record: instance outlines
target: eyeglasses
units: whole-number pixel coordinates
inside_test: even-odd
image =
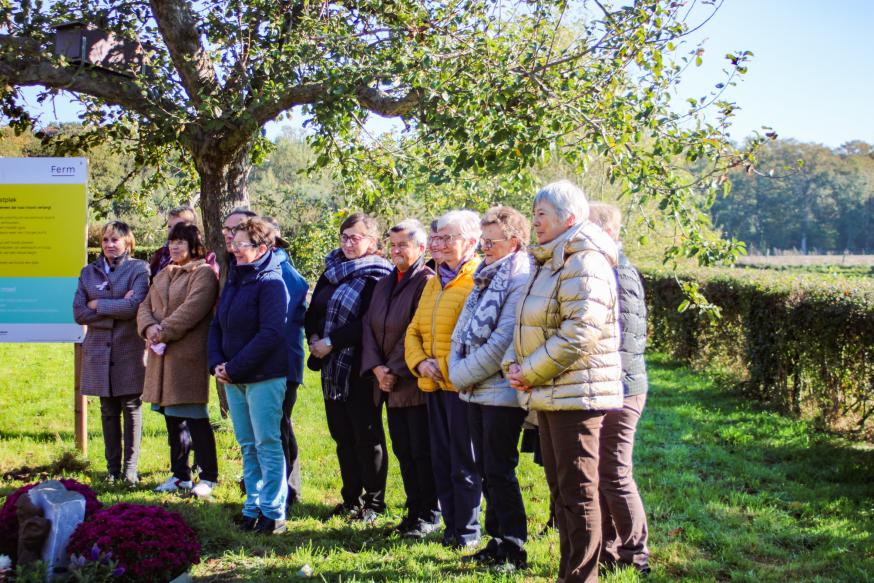
[[[344,245],[350,244],[356,245],[365,239],[369,238],[369,235],[355,234],[351,235],[341,234],[341,244]]]
[[[442,236],[436,235],[431,237],[430,244],[435,244],[439,246],[444,246],[449,244],[456,239],[461,238],[461,235],[448,235]]]
[[[235,227],[231,227],[223,226],[221,230],[222,233],[225,234],[229,234],[235,230],[236,229]]]
[[[244,248],[256,248],[260,245],[254,243],[248,242],[242,242],[234,241],[230,243],[232,248],[238,251]]]
[[[483,249],[488,250],[492,249],[495,243],[510,241],[512,239],[491,239],[481,238],[480,243]]]

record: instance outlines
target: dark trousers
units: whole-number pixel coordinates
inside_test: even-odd
[[[599,436],[604,413],[596,411],[571,410],[567,411],[538,411],[538,418],[544,467],[551,494],[555,501],[555,509],[560,541],[560,558],[558,578],[566,583],[598,582],[598,564],[601,547],[601,521],[598,488]]]
[[[197,462],[200,468],[200,479],[214,482],[218,482],[218,470],[215,438],[210,422],[208,418],[187,418],[164,415],[170,449],[171,463],[171,469],[174,477],[183,481],[191,481],[191,470],[189,466],[189,456],[193,447]]]
[[[466,544],[476,541],[480,538],[479,514],[482,491],[481,479],[477,469],[468,420],[468,404],[460,400],[457,392],[438,390],[426,394],[426,402],[428,413],[432,463],[436,488],[445,526],[444,539]]]
[[[100,397],[101,418],[105,449],[105,455],[108,473],[116,477],[122,477],[133,482],[137,481],[137,467],[140,450],[142,427],[141,395],[121,395],[123,396]],[[122,472],[122,445],[124,446],[123,453],[123,475]],[[122,416],[124,421],[124,425],[122,433]]]
[[[388,469],[387,450],[381,415],[381,406],[374,403],[371,382],[358,379],[352,384],[346,401],[325,400],[328,429],[335,442],[342,482],[341,495],[346,506],[362,507],[381,513],[385,508],[385,491]]]
[[[492,538],[490,545],[509,555],[519,555],[527,538],[527,525],[524,503],[516,474],[519,457],[518,445],[523,423],[527,413],[522,408],[491,406],[469,403],[468,408],[468,418],[478,471],[482,478],[482,486],[486,501],[485,530]]]
[[[428,417],[426,405],[407,407],[387,407],[387,420],[394,453],[398,461],[406,496],[406,506],[409,517],[423,520],[430,523],[436,522],[440,515],[432,467]]]
[[[600,435],[599,486],[603,541],[601,560],[625,565],[633,565],[639,569],[648,569],[648,532],[645,510],[633,476],[633,450],[636,427],[645,404],[646,394],[625,397],[622,409],[606,412]]]
[[[280,429],[282,445],[286,463],[288,490],[287,503],[291,504],[300,500],[301,492],[301,482],[299,456],[299,450],[291,419],[292,412],[297,399],[298,383],[287,382],[285,395],[282,407],[282,416],[280,420]]]

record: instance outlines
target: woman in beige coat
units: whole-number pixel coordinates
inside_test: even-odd
[[[567,583],[598,581],[601,523],[598,495],[599,432],[605,411],[622,407],[621,367],[619,341],[617,286],[613,270],[617,260],[617,246],[607,234],[588,221],[588,204],[582,191],[568,181],[562,181],[545,186],[535,197],[533,226],[540,244],[529,249],[534,261],[534,271],[518,304],[513,343],[505,356],[503,367],[512,387],[518,389],[521,406],[538,412],[540,440],[546,477],[554,500],[560,537],[559,580]]]
[[[213,432],[208,417],[209,376],[207,362],[207,342],[209,326],[218,293],[218,280],[212,268],[205,260],[206,252],[196,225],[186,223],[174,226],[168,238],[168,247],[172,262],[156,276],[146,300],[141,304],[137,318],[138,332],[149,342],[143,400],[153,403],[153,409],[164,414],[170,447],[172,475],[155,490],[161,492],[169,492],[181,489],[190,490],[199,497],[209,496],[218,479],[217,459]],[[199,483],[193,487],[188,459],[192,442],[201,471]]]

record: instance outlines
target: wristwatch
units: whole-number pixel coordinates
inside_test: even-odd
[[[325,345],[329,347],[332,347],[332,342],[330,338],[331,337],[326,336],[323,340],[324,340]]]

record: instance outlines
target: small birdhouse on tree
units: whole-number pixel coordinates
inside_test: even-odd
[[[145,59],[145,53],[142,45],[136,40],[126,39],[92,25],[79,21],[75,21],[55,26],[55,55],[65,57],[73,63],[101,68],[119,74],[132,77],[141,72]]]

